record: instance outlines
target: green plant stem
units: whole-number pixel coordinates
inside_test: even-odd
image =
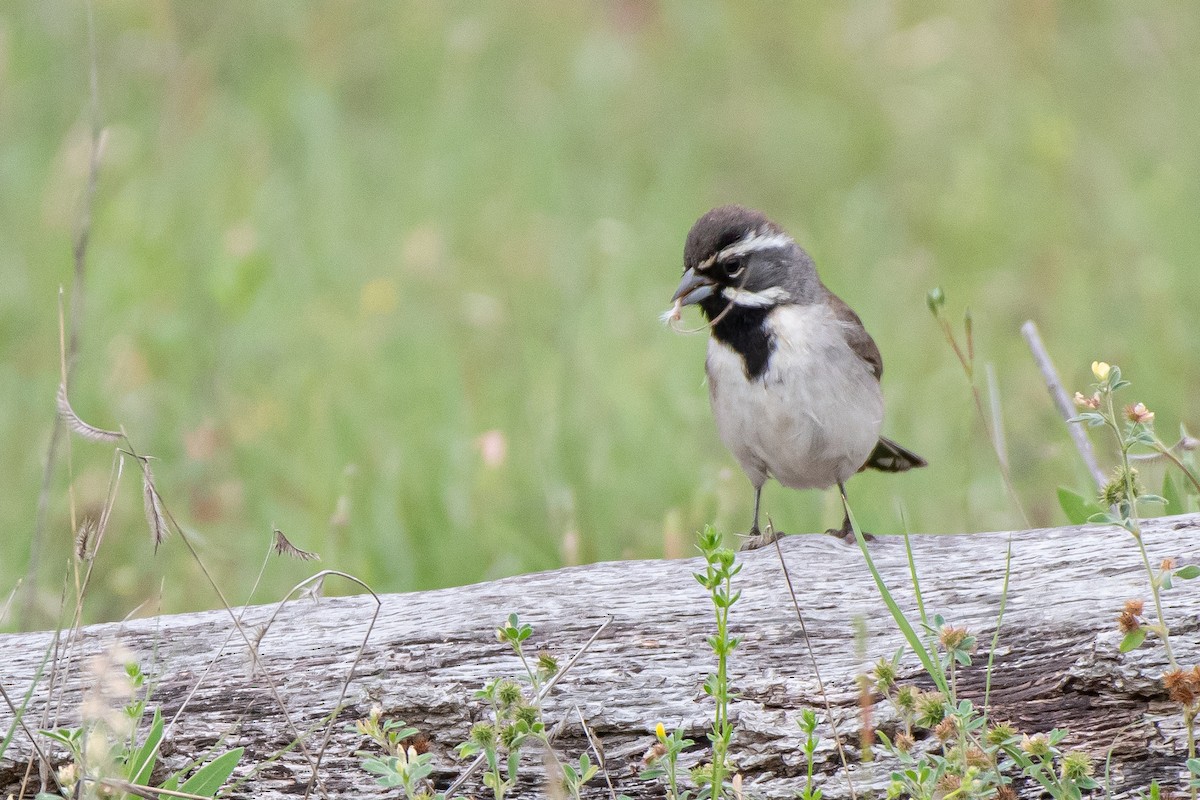
[[[728,699],[727,682],[728,626],[729,604],[715,604],[715,614],[717,626],[718,656],[718,667],[716,687],[717,696],[714,729],[711,797],[716,800],[722,796],[728,735]],[[726,599],[731,597],[731,577],[726,573],[723,586]]]
[[[1000,634],[1007,604],[1012,562],[1012,539],[1011,534],[1008,539],[1005,564],[1005,572],[995,630],[990,648],[986,670],[984,699],[983,706],[984,731],[985,731],[990,713],[990,696],[992,685],[994,663],[999,644]]]
[[[1154,449],[1162,455],[1167,458],[1180,470],[1181,470],[1191,483],[1198,493],[1200,490],[1200,481],[1183,462],[1170,449],[1155,436],[1155,442]]]
[[[920,620],[924,629],[929,630],[928,621],[914,556],[911,546],[911,540],[907,525],[905,525],[903,536],[904,540],[907,560]]]
[[[1197,713],[1196,708],[1185,708],[1183,716],[1184,720],[1187,739],[1188,751],[1188,760],[1190,761],[1196,758],[1196,744],[1194,724]],[[1190,786],[1190,795],[1192,800],[1196,800],[1198,788],[1193,780]]]
[[[949,323],[940,312],[935,312],[935,317],[943,332],[944,337],[960,362],[970,389],[978,417],[991,444],[998,463],[1005,488],[1026,528],[1030,528],[1030,521],[1015,487],[1009,467],[1002,456],[999,444],[989,427],[988,418],[983,405],[982,398],[975,381],[973,339],[968,331],[968,353],[964,354],[957,342]]]
[[[1172,670],[1178,670],[1178,665],[1175,659],[1170,645],[1169,630],[1164,618],[1159,589],[1141,534],[1139,525],[1138,532],[1133,535],[1139,548],[1145,569],[1149,578],[1152,596],[1155,606],[1157,618],[1157,632],[1161,638],[1168,661]]]
[[[540,692],[540,688],[539,682],[534,671],[526,658],[520,645],[516,644],[513,648],[525,669],[530,680],[532,689],[535,696]]]
[[[1111,391],[1105,391],[1105,399],[1108,412],[1106,420],[1117,439],[1121,453],[1122,471],[1128,508],[1130,532],[1137,543],[1148,578],[1157,617],[1158,633],[1162,641],[1169,664],[1172,670],[1178,669],[1170,644],[1168,627],[1163,612],[1158,582],[1154,574],[1143,539],[1137,505],[1137,494],[1129,458],[1129,449],[1131,445],[1127,444],[1118,423]]]
[[[918,657],[927,673],[944,696],[950,697],[950,690],[939,658],[935,657],[920,638],[895,600],[874,563],[861,530],[843,493],[842,500],[844,509],[862,554],[882,599],[912,650]]]

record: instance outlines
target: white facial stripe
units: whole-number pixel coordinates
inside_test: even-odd
[[[723,249],[713,258],[717,261],[723,261],[730,258],[766,250],[783,248],[793,244],[792,238],[785,233],[759,232],[751,232],[741,240]]]
[[[791,298],[788,291],[782,287],[774,286],[758,292],[754,292],[739,288],[726,287],[721,291],[724,297],[739,306],[760,308],[772,306]]]

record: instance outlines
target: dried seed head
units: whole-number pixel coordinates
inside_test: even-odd
[[[1163,684],[1171,700],[1185,707],[1190,707],[1195,704],[1200,693],[1200,667],[1192,670],[1175,669],[1163,674]]]
[[[915,745],[915,738],[910,734],[905,732],[901,732],[896,735],[894,742],[896,749],[904,753],[908,753]]]
[[[965,755],[966,764],[970,767],[976,767],[982,769],[990,769],[993,765],[993,759],[982,749],[973,745],[967,748]]]
[[[907,711],[913,711],[916,707],[919,692],[916,687],[910,684],[906,684],[898,688],[895,700],[895,704],[900,710]]]
[[[1137,615],[1132,614],[1127,610],[1123,610],[1117,618],[1118,627],[1122,634],[1127,634],[1133,632],[1141,627],[1141,622]]]
[[[92,441],[114,443],[118,442],[123,438],[120,432],[101,429],[84,422],[74,411],[69,402],[65,384],[60,384],[56,399],[57,408],[59,416],[71,431],[84,438]]]
[[[661,742],[655,742],[646,752],[643,756],[643,763],[648,766],[653,765],[667,753],[666,747]]]
[[[407,749],[418,755],[429,752],[431,745],[430,739],[424,733],[418,733],[400,742],[402,746]]]
[[[965,628],[946,625],[941,630],[939,636],[939,640],[944,649],[949,650],[957,650],[966,642],[970,635],[968,630]]]
[[[75,556],[78,561],[87,561],[93,554],[92,548],[95,542],[98,530],[97,520],[89,516],[80,524],[75,541]]]
[[[962,786],[962,777],[951,773],[947,773],[937,780],[937,788],[946,794],[952,794],[957,792]]]
[[[148,525],[151,530],[155,551],[168,536],[169,530],[161,502],[148,461],[143,459],[142,463],[143,479],[144,510]]]
[[[1162,571],[1166,572],[1173,571],[1178,565],[1177,559],[1170,557],[1162,560],[1160,567]]]
[[[285,555],[303,561],[319,560],[319,556],[316,552],[307,551],[293,545],[287,537],[277,528],[273,528],[273,543],[272,548],[275,553],[279,555]]]
[[[944,743],[954,738],[958,727],[956,721],[953,717],[945,717],[934,727],[934,733],[940,742]]]
[[[1019,796],[1010,784],[1004,784],[996,788],[996,800],[1018,800]]]
[[[1124,607],[1124,611],[1136,617],[1140,617],[1143,613],[1144,609],[1144,601],[1140,599],[1131,599],[1126,601]]]

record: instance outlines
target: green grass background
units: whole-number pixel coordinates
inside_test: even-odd
[[[1088,485],[1017,330],[1035,318],[1071,389],[1086,389],[1093,358],[1120,363],[1167,438],[1195,412],[1200,340],[1200,17],[1193,2],[1155,3],[736,3],[103,2],[95,3],[101,112],[108,139],[96,200],[78,365],[70,395],[78,413],[96,426],[124,426],[141,451],[153,454],[160,491],[234,601],[245,600],[275,525],[332,566],[357,574],[381,591],[431,588],[584,561],[690,552],[692,532],[709,521],[730,532],[746,528],[752,494],[715,435],[702,382],[704,336],[676,336],[657,323],[679,277],[683,239],[692,221],[711,206],[733,200],[765,209],[811,250],[826,283],[859,311],[885,356],[886,433],[928,457],[931,467],[905,477],[860,476],[849,487],[860,521],[878,529],[950,532],[1017,527],[960,372],[924,306],[927,289],[944,286],[953,316],[972,308],[980,360],[995,363],[1016,483],[1036,525],[1062,523],[1054,487]],[[0,604],[26,570],[58,376],[57,287],[71,285],[71,241],[86,175],[89,65],[85,5],[29,0],[0,9]],[[96,570],[88,619],[217,605],[180,541],[151,552],[137,478],[128,474]],[[79,515],[95,514],[109,482],[112,448],[75,440],[52,485],[29,626],[57,617],[71,541],[69,479]],[[833,497],[769,488],[765,507],[784,531],[814,531],[839,521]],[[312,569],[292,562],[272,565],[256,599],[272,600]],[[500,430],[508,446],[504,465],[485,465],[477,437]]]

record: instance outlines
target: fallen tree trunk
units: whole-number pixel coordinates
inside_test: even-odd
[[[64,670],[63,635],[53,691],[42,658],[55,644],[50,632],[1,636],[4,659],[0,682],[16,702],[33,687],[26,725],[36,730],[50,704],[58,725],[78,724],[83,689],[97,681],[86,665],[91,656],[120,645],[151,675],[152,701],[171,721],[162,759],[175,769],[215,745],[248,748],[235,776],[251,775],[231,796],[273,799],[304,796],[320,752],[314,796],[341,798],[395,797],[359,767],[364,738],[347,728],[378,703],[387,717],[403,719],[427,735],[442,788],[465,767],[452,753],[484,711],[472,694],[491,678],[524,674],[520,663],[494,635],[495,627],[514,611],[535,629],[526,651],[550,650],[564,663],[611,617],[611,621],[543,704],[548,726],[560,725],[555,749],[572,757],[588,750],[581,715],[601,744],[615,791],[636,798],[662,796],[662,790],[636,778],[657,723],[685,728],[697,745],[690,764],[702,755],[713,706],[700,687],[714,660],[705,640],[714,627],[707,593],[693,578],[697,560],[604,563],[437,591],[385,596],[359,661],[354,662],[377,607],[370,595],[288,603],[244,609],[243,626],[258,648],[255,658],[224,610],[84,628]],[[1166,656],[1156,640],[1121,655],[1115,619],[1127,599],[1149,597],[1141,556],[1129,534],[1115,528],[1083,527],[1013,533],[1011,582],[992,682],[992,715],[1029,733],[1069,727],[1069,743],[1094,755],[1099,777],[1111,749],[1113,792],[1125,795],[1157,779],[1169,786],[1184,787],[1185,734],[1178,709],[1161,688]],[[774,546],[739,555],[744,567],[734,583],[744,593],[731,612],[731,631],[742,640],[731,661],[735,733],[731,750],[750,797],[790,798],[806,784],[797,713],[810,707],[821,711],[821,743],[816,755],[817,783],[829,799],[848,797],[848,778],[860,796],[881,793],[895,764],[878,747],[871,763],[858,753],[862,715],[857,677],[903,644],[857,548],[825,536],[785,537],[782,546],[823,682],[852,766],[841,767],[810,660]],[[986,659],[999,608],[1009,533],[912,538],[927,609],[979,635],[980,651],[960,676],[960,694],[982,703]],[[1164,595],[1176,658],[1185,667],[1200,663],[1200,595],[1185,583]],[[1170,556],[1196,562],[1200,514],[1149,521],[1145,538],[1153,563]],[[911,618],[916,613],[903,540],[884,538],[870,545],[875,563]],[[0,762],[0,796],[17,791],[33,746],[20,729]],[[547,797],[542,756],[530,752],[522,763],[519,797]],[[321,740],[352,666],[354,672],[324,751]],[[901,664],[901,678],[928,686],[911,654]],[[872,722],[886,732],[894,722],[880,704]],[[609,797],[609,789],[598,776],[584,796]],[[12,713],[0,704],[0,734],[10,729]]]

